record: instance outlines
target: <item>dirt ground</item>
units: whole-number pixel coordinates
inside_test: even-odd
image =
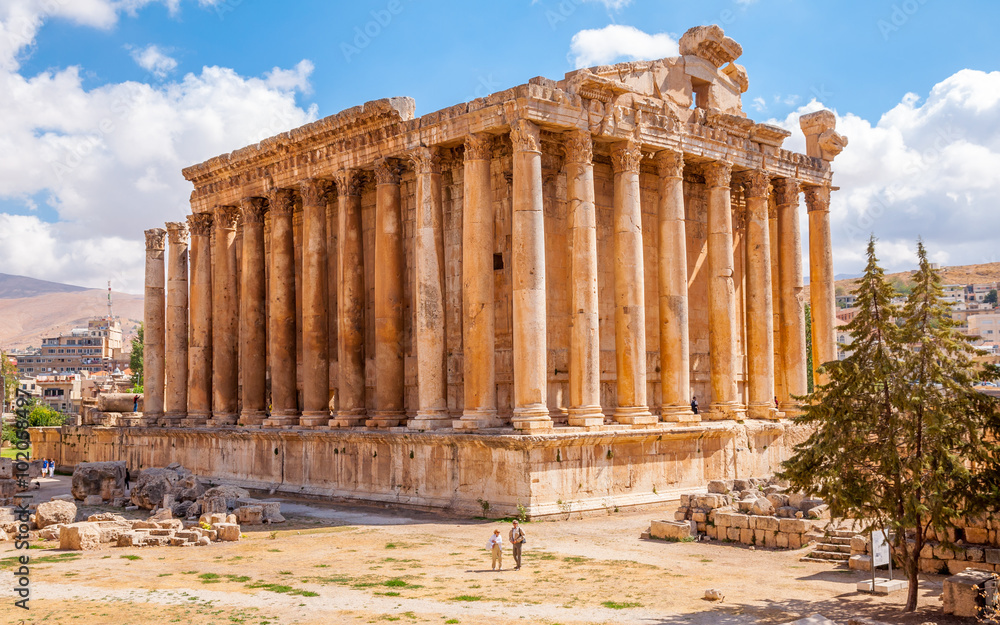
[[[283,501],[284,525],[245,527],[243,541],[200,547],[116,548],[87,552],[61,552],[56,543],[37,543],[32,551],[30,611],[14,608],[13,579],[13,543],[0,543],[0,623],[124,625],[153,623],[232,624],[426,623],[575,625],[580,624],[709,625],[780,624],[817,613],[843,623],[855,616],[908,624],[965,622],[943,617],[940,600],[942,577],[931,576],[921,581],[921,609],[914,615],[902,616],[903,593],[879,599],[855,592],[855,583],[866,575],[829,565],[798,561],[807,551],[756,550],[717,542],[672,543],[638,538],[653,518],[672,518],[672,507],[525,523],[528,539],[521,571],[515,571],[508,544],[501,572],[492,572],[485,544],[494,527],[501,529],[506,543],[509,522],[447,519],[437,515],[342,505]],[[44,487],[46,494],[68,489],[68,479],[60,478]],[[709,602],[702,598],[709,587],[725,593],[723,602]]]

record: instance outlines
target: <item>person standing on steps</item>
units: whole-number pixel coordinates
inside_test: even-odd
[[[515,566],[514,570],[519,570],[521,567],[522,547],[525,541],[525,535],[523,531],[519,526],[518,520],[514,520],[509,535],[509,539],[512,545],[513,555],[515,562]]]
[[[492,561],[492,569],[497,570],[499,565],[499,570],[502,570],[502,537],[499,530],[497,528],[486,544],[487,549],[491,551]]]
[[[699,414],[697,398],[695,395],[692,399],[690,406],[693,413],[694,414]]]
[[[130,488],[130,480],[131,476],[128,467],[126,467],[124,481],[125,490],[128,491]]]

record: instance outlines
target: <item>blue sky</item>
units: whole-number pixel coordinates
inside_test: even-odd
[[[183,217],[190,188],[179,168],[374,98],[411,95],[419,115],[522,83],[537,74],[557,79],[578,66],[676,55],[676,41],[688,27],[715,22],[742,45],[751,87],[742,100],[748,116],[797,129],[797,115],[824,107],[833,110],[851,143],[834,164],[841,190],[834,199],[835,265],[840,274],[859,270],[863,241],[872,230],[883,240],[883,260],[894,270],[911,266],[915,237],[923,235],[934,258],[949,265],[991,261],[999,218],[993,218],[1000,187],[993,179],[1000,156],[1000,44],[992,31],[1000,6],[993,2],[744,0],[693,1],[607,0],[522,0],[492,3],[385,0],[348,2],[231,0],[0,0],[0,271],[95,286],[111,277],[123,291],[141,291],[142,229]],[[797,135],[786,146],[802,149]]]

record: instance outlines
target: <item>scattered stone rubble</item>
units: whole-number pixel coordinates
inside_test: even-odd
[[[17,493],[30,489],[30,485],[25,486],[23,485],[19,486],[15,474],[14,461],[10,458],[0,458],[0,505],[9,505],[14,504],[13,499]],[[33,460],[28,462],[28,479],[33,480],[41,476],[41,460]]]
[[[750,478],[733,480],[714,480],[709,482],[707,494],[693,494],[681,495],[681,505],[673,521],[652,521],[649,532],[650,537],[672,540],[694,539],[703,534],[709,538],[772,548],[800,549],[813,539],[808,534],[829,520],[829,508],[822,500],[795,493],[790,493],[773,479]]]
[[[997,604],[997,584],[995,575],[984,571],[968,568],[944,580],[941,599],[944,613],[962,617],[981,617],[983,608],[995,608]]]
[[[75,468],[72,477],[71,493],[75,499],[87,502],[88,498],[98,497],[92,500],[85,505],[99,505],[104,501],[111,501],[125,496],[125,478],[126,466],[125,462],[90,462],[78,464]]]

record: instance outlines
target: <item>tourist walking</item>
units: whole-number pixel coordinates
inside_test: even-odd
[[[130,472],[128,468],[129,467],[126,467],[124,481],[124,485],[127,491],[130,487]]]
[[[133,400],[133,413],[137,413],[138,411],[138,405],[139,397],[138,395],[134,395]]]
[[[512,545],[513,553],[515,564],[514,570],[519,570],[521,567],[522,547],[525,542],[525,535],[523,531],[519,526],[518,520],[514,520],[509,535],[509,539]]]
[[[502,570],[502,537],[498,528],[490,538],[487,544],[487,549],[491,551],[492,561],[492,570]]]
[[[48,475],[50,478],[54,477],[54,460],[49,458],[48,463]]]
[[[694,414],[699,414],[697,397],[696,396],[692,398],[692,400],[690,406],[693,413]]]

